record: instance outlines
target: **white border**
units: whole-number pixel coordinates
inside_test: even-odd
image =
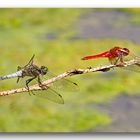
[[[122,7],[140,7],[140,0],[0,0],[0,7],[31,7],[37,8],[38,7],[51,7],[49,8],[54,7],[52,8],[59,7],[76,7],[74,8],[79,7],[83,8],[85,7],[89,8],[90,7],[99,7],[97,8],[104,7],[113,7],[115,8],[120,7],[124,8]]]
[[[78,8],[95,8],[93,7],[100,8],[130,8],[135,7],[139,8],[140,6],[140,0],[0,0],[0,7],[7,8],[16,7],[23,8],[21,7],[31,8],[29,7],[37,8],[41,7],[46,8],[46,7],[53,8],[63,7],[67,8],[71,7]],[[64,136],[59,137],[61,136],[54,135],[52,132],[53,139],[51,136],[51,139],[61,140],[66,139],[70,139],[74,140],[77,139],[81,140],[85,139],[89,140],[90,139],[108,140],[116,138],[116,140],[119,138],[121,140],[121,139],[126,140],[134,139],[139,139],[139,137],[132,137],[132,134],[131,137],[129,135],[124,137],[124,134],[122,137],[118,135],[114,135],[114,137],[109,137],[112,135],[108,133],[105,135],[99,133],[95,135],[87,134],[84,136],[81,132],[81,137],[79,133],[79,137],[75,137],[74,134],[68,135],[68,136],[64,134]],[[29,138],[25,135],[18,135],[19,134],[18,133],[13,135],[16,135],[11,137],[11,136],[7,134],[7,138],[6,139],[13,139],[13,140],[20,139],[32,140],[32,139],[36,140],[37,139],[42,139],[42,135],[43,135],[43,139],[47,139],[47,132],[45,136],[43,134],[38,137],[35,135],[31,134]],[[3,139],[5,139],[4,135]],[[17,135],[19,136],[18,138]],[[0,137],[2,138],[2,136]]]
[[[79,135],[75,134],[71,135],[73,134],[68,135],[64,134],[64,137],[61,133],[61,135],[57,135],[52,133],[52,135],[51,137],[49,133],[49,137],[47,133],[45,134],[42,133],[42,135],[40,134],[38,135],[34,134],[30,135],[26,134],[22,135],[23,134],[19,135],[17,133],[17,137],[15,133],[15,136],[9,135],[7,136],[9,137],[2,137],[1,136],[2,140],[119,140],[117,139],[122,140],[140,140],[139,135],[129,135],[131,134],[127,135],[123,135],[123,133],[119,135],[118,134],[116,135],[110,133],[110,134],[105,133],[104,135],[99,133],[97,134],[99,135],[95,134],[83,135],[81,132],[81,136],[79,133]]]

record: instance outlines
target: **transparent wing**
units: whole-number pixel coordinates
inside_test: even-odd
[[[26,65],[22,67],[20,66],[17,67],[17,71],[24,69],[33,64],[33,60],[35,56],[34,54],[32,57]],[[17,83],[19,80],[18,78]]]
[[[125,67],[121,67],[124,69],[136,72],[140,72],[140,58],[136,58],[137,64],[135,64]]]
[[[32,65],[33,64],[33,60],[35,56],[35,55],[34,53],[30,60],[27,64],[26,66],[25,64],[25,67],[29,65]]]
[[[125,61],[135,60],[137,63],[138,64],[129,65],[131,66],[121,67],[123,69],[132,71],[136,72],[140,72],[140,57],[137,56],[131,53],[129,56],[124,58]]]
[[[55,81],[53,84],[54,88],[56,88],[56,89],[65,91],[74,92],[79,90],[79,85],[78,87],[77,83],[75,83],[69,80],[65,79],[60,79],[62,80]]]
[[[63,104],[64,104],[64,101],[62,96],[57,92],[51,88],[46,88],[48,89],[43,89],[38,91],[34,91],[33,94],[34,95],[38,97],[40,97],[46,99],[47,99],[56,103]]]
[[[52,101],[56,103],[63,104],[64,104],[64,102],[63,97],[56,91],[63,91],[64,93],[65,89],[67,91],[73,91],[78,90],[78,85],[75,83],[69,80],[65,79],[61,79],[61,80],[56,81],[53,83],[52,83],[51,87],[47,88],[48,89],[43,89],[38,91],[34,91],[33,94],[33,95],[43,98],[45,98]],[[41,77],[42,82],[43,80],[44,79],[46,80],[51,78],[55,76],[53,75],[52,77],[52,74],[48,73],[47,72],[46,77],[42,76],[44,77]],[[37,80],[36,78],[35,80]]]
[[[79,88],[78,84],[70,80],[63,78],[63,79],[56,81],[53,83],[53,88],[55,88],[57,90],[70,91],[75,92],[73,91],[78,91],[79,89]],[[51,72],[47,71],[49,72],[45,75],[47,76],[43,76],[42,79],[44,78],[46,80],[50,78],[57,76]]]

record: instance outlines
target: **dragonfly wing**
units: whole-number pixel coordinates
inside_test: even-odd
[[[65,91],[73,92],[78,91],[79,87],[78,84],[70,80],[64,79],[60,79],[62,80],[55,81],[53,84],[53,86],[57,89]]]
[[[124,67],[122,67],[123,69],[132,71],[136,72],[140,72],[140,58],[136,56],[132,55],[130,56],[137,62],[135,64]],[[132,59],[127,59],[126,57],[125,61],[128,61]]]
[[[38,97],[45,98],[52,101],[56,103],[63,104],[64,104],[64,101],[62,96],[57,92],[51,88],[47,88],[47,89],[44,90],[44,89],[38,91],[34,91],[33,94],[34,95]]]
[[[24,68],[33,64],[33,60],[35,56],[36,55],[33,55],[29,62],[23,67],[21,68]]]
[[[78,84],[70,80],[64,78],[62,79],[61,79],[57,81],[56,80],[53,84],[53,87],[57,90],[70,91],[75,92],[73,91],[78,91],[79,89],[79,88]],[[44,76],[42,77],[46,80],[56,76],[56,75],[51,72],[48,72],[44,78]]]
[[[124,69],[136,72],[140,72],[140,64],[135,64],[133,65],[127,66],[125,67],[121,67]]]

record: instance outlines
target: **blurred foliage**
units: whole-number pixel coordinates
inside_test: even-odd
[[[140,53],[139,49],[139,45],[127,40],[104,39],[96,40],[97,39],[89,40],[72,40],[71,38],[76,34],[75,30],[75,25],[78,19],[85,13],[95,9],[51,9],[0,9],[0,44],[1,56],[0,54],[1,66],[0,73],[3,75],[15,72],[18,65],[21,66],[25,65],[34,53],[36,55],[35,63],[39,65],[45,65],[49,67],[49,70],[56,74],[58,74],[70,69],[77,68],[86,68],[90,66],[96,67],[101,65],[108,64],[108,59],[100,59],[93,61],[81,61],[80,58],[90,54],[94,54],[105,51],[115,45],[123,46],[127,46],[130,50],[138,55]],[[59,105],[44,99],[39,99],[25,93],[18,95],[5,97],[1,97],[0,102],[1,107],[0,112],[0,131],[5,132],[75,132],[95,130],[97,126],[109,125],[111,123],[111,119],[108,115],[98,111],[97,109],[93,107],[93,104],[103,104],[108,102],[112,99],[120,94],[137,94],[139,90],[139,74],[119,69],[114,69],[106,73],[94,73],[76,76],[71,78],[72,81],[76,81],[79,86],[79,91],[75,92],[66,92],[60,91],[65,101],[65,105]],[[16,79],[11,79],[9,80],[1,81],[1,90],[4,90],[21,87],[25,86],[24,80],[17,84],[16,83]],[[123,11],[139,13],[139,10],[130,11],[129,8]]]

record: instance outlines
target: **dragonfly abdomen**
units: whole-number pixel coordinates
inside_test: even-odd
[[[18,71],[16,72],[8,75],[2,76],[1,75],[0,80],[3,80],[17,77],[22,77],[22,71]]]

